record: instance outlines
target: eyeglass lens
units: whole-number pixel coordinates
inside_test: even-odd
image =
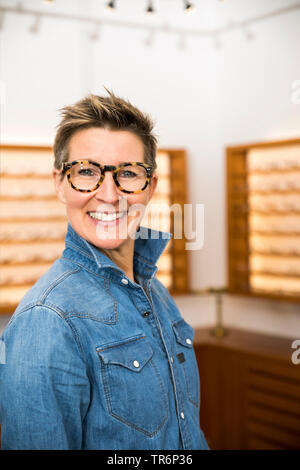
[[[90,190],[96,187],[102,175],[101,169],[92,163],[81,163],[79,162],[71,167],[70,174],[70,180],[75,187],[82,190]],[[142,189],[146,183],[147,175],[146,169],[144,167],[136,165],[121,167],[116,174],[116,178],[120,186],[127,191],[137,191]]]

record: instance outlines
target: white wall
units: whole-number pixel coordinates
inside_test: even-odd
[[[178,37],[161,32],[147,48],[144,43],[148,31],[102,26],[99,41],[93,42],[88,38],[93,29],[87,24],[48,19],[42,20],[38,34],[28,33],[33,17],[13,14],[6,15],[0,37],[0,78],[6,87],[6,103],[1,106],[1,122],[0,135],[2,143],[52,143],[58,118],[57,108],[75,101],[90,91],[102,94],[104,85],[130,100],[155,117],[161,147],[184,147],[188,150],[189,202],[205,204],[205,240],[203,250],[191,253],[191,287],[195,289],[210,286],[222,286],[226,284],[226,257],[224,149],[227,145],[264,140],[273,140],[299,136],[300,122],[300,105],[291,104],[292,82],[300,77],[299,47],[300,43],[300,9],[293,12],[254,24],[251,29],[255,36],[251,42],[247,41],[240,30],[233,30],[221,36],[222,46],[219,50],[208,37],[187,37],[187,48],[177,49]],[[113,18],[149,24],[167,24],[185,28],[211,29],[295,3],[288,0],[231,0],[223,3],[210,0],[196,1],[198,8],[194,16],[184,17],[181,10],[181,1],[163,0],[156,2],[159,12],[156,18],[145,18],[141,0],[123,0]],[[300,322],[299,306],[282,303],[281,321],[273,302],[263,302],[258,310],[256,300],[236,299],[232,305],[227,303],[225,319],[238,326],[294,336],[296,318]],[[45,6],[40,0],[28,0],[21,3],[27,8],[73,13],[108,18],[113,16],[104,10],[104,1],[59,0],[54,7]],[[192,322],[211,322],[211,300],[194,298],[190,304],[182,303],[183,313],[192,314]],[[254,311],[266,312],[255,316],[258,323],[246,320],[254,315]],[[12,6],[18,2],[3,0],[0,5]]]

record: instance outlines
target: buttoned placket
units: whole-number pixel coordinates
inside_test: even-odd
[[[157,315],[153,306],[150,289],[150,283],[151,279],[145,280],[144,279],[144,284],[145,288],[143,289],[145,294],[149,301],[152,307],[153,316],[164,347],[166,353],[169,361],[169,368],[171,376],[172,383],[175,402],[177,413],[178,422],[183,449],[189,449],[191,445],[191,439],[189,431],[185,422],[185,415],[183,410],[183,406],[179,397],[181,392],[180,391],[180,383],[176,376],[177,374],[176,368],[174,366],[174,361],[173,357],[169,352],[166,342],[159,319]],[[191,341],[188,337],[187,340]]]
[[[177,382],[173,368],[174,364],[174,360],[172,355],[170,354],[165,340],[160,322],[153,307],[153,302],[151,297],[150,288],[150,284],[151,278],[143,278],[143,285],[135,283],[133,287],[142,289],[143,294],[146,298],[151,308],[155,322],[156,327],[162,342],[165,351],[167,355],[169,364],[169,368],[173,389],[173,394],[175,402],[175,406],[177,413],[177,419],[180,432],[181,441],[184,449],[188,449],[190,446],[190,438],[186,438],[186,434],[190,435],[185,427],[183,427],[183,422],[185,418],[183,409],[180,405],[178,398],[178,389],[180,391],[179,382],[177,386]],[[121,280],[122,285],[130,287],[129,282],[124,276]],[[133,363],[134,367],[139,367],[139,363],[136,359]],[[142,316],[146,318],[150,315],[143,316],[149,311],[145,311]]]

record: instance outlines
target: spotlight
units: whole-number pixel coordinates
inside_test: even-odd
[[[148,1],[148,6],[146,10],[146,13],[150,15],[151,15],[155,12],[154,11],[153,5],[151,0]]]
[[[43,0],[43,3],[49,5],[53,5],[55,1],[56,0]]]
[[[193,12],[195,8],[194,5],[187,0],[184,0],[184,12],[187,14],[189,14]]]
[[[115,2],[116,1],[112,0],[110,1],[106,4],[106,8],[112,10],[115,8]]]

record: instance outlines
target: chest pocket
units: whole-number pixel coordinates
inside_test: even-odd
[[[192,327],[186,323],[184,319],[182,319],[172,325],[176,340],[176,359],[178,368],[181,369],[184,376],[184,380],[187,392],[188,399],[194,406],[199,407],[200,397],[200,388],[198,368],[193,347],[194,331]]]
[[[167,406],[166,397],[162,381],[157,368],[153,360],[153,350],[150,343],[145,336],[140,336],[128,339],[121,343],[110,345],[102,349],[97,348],[101,366],[101,373],[108,410],[113,417],[132,427],[150,437],[156,434],[163,425],[167,418]]]

